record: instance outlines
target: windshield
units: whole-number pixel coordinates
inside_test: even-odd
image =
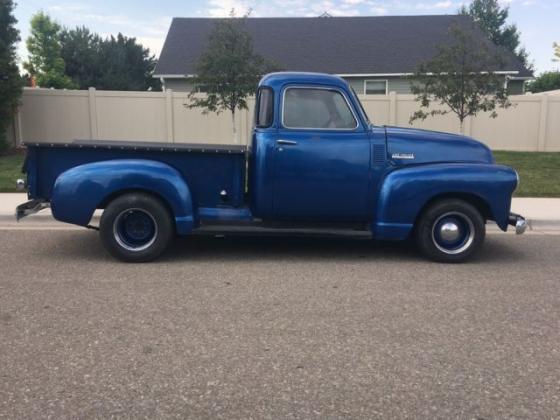
[[[371,122],[366,112],[353,87],[350,86],[351,91],[355,101],[359,106],[360,112],[361,112],[364,119],[368,124],[371,124]]]

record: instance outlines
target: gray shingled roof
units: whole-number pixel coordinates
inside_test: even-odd
[[[273,60],[284,70],[322,72],[336,74],[388,74],[413,72],[419,63],[430,59],[437,52],[437,46],[449,40],[449,29],[454,23],[473,31],[479,37],[487,39],[468,17],[455,15],[431,15],[423,16],[330,17],[324,18],[248,18],[246,25],[252,36],[255,50],[262,55]],[[187,75],[195,73],[195,64],[206,44],[208,35],[217,19],[209,18],[174,18],[160,56],[154,75]],[[519,72],[518,76],[532,76],[531,72],[525,68],[513,54],[506,52],[506,65],[499,70]]]

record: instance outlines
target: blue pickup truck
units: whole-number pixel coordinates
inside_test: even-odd
[[[524,217],[510,212],[511,197],[519,181],[517,173],[509,167],[497,165],[489,148],[471,138],[447,133],[373,125],[347,82],[334,75],[285,72],[265,75],[258,86],[251,147],[227,145],[173,144],[81,140],[62,144],[27,144],[27,157],[23,168],[28,180],[19,180],[27,189],[30,200],[16,209],[17,219],[49,206],[56,220],[99,230],[102,242],[110,254],[124,261],[141,262],[153,260],[162,254],[175,236],[201,232],[283,232],[349,234],[383,240],[402,240],[412,237],[426,256],[440,262],[461,262],[472,256],[483,245],[486,221],[492,220],[505,232],[510,224],[521,234],[526,228]],[[89,226],[95,209],[104,209],[98,226]]]

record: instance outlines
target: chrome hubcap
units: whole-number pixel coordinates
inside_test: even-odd
[[[440,235],[443,241],[450,242],[456,241],[459,238],[460,234],[460,230],[458,225],[455,223],[451,222],[447,222],[443,224],[442,224],[440,228]]]
[[[432,240],[437,249],[447,254],[453,255],[458,254],[463,252],[471,246],[474,240],[475,234],[474,224],[470,218],[461,212],[448,212],[437,218],[432,227]]]

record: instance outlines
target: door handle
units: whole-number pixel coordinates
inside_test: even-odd
[[[298,144],[297,141],[287,140],[277,140],[277,144],[280,145],[296,145]]]

